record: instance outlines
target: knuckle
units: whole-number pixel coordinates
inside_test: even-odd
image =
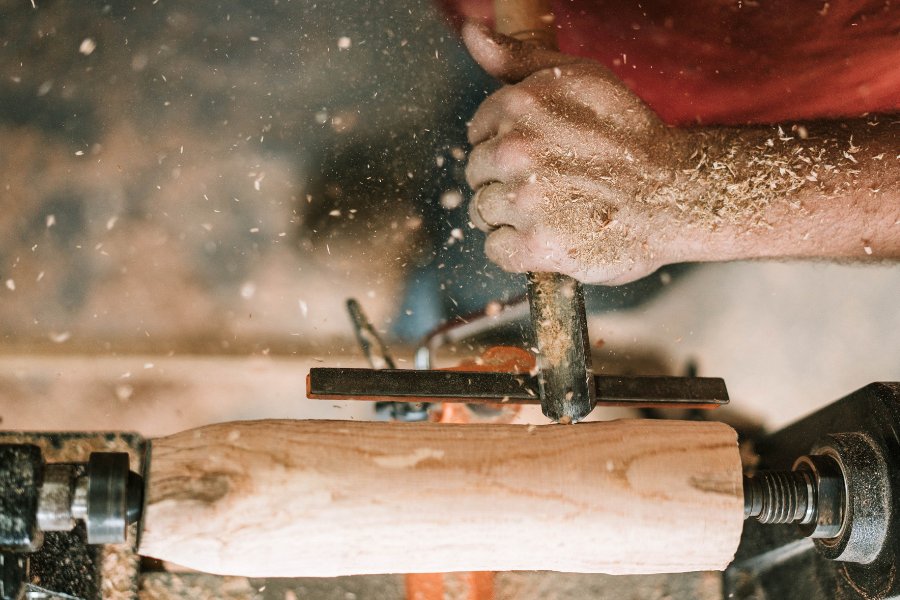
[[[540,69],[528,78],[535,81],[560,80],[574,76],[581,76],[587,74],[592,66],[600,66],[582,59],[568,56],[568,60],[562,61],[555,65]]]
[[[493,105],[496,103],[496,94],[490,96],[481,103],[470,120],[468,127],[470,131],[479,124],[487,120],[491,114]]]
[[[496,160],[500,163],[515,169],[526,169],[531,167],[533,163],[532,154],[533,156],[533,142],[520,133],[512,132],[503,137],[497,142],[496,153]]]
[[[465,168],[465,178],[469,186],[473,188],[476,187],[476,167],[471,157]]]
[[[469,154],[465,169],[465,177],[470,186],[476,187],[480,177],[489,164],[486,149],[484,144],[480,144],[473,147]]]
[[[477,112],[474,118],[467,124],[466,128],[467,140],[470,144],[475,143],[478,138],[480,134],[480,129],[478,125]]]
[[[526,183],[513,188],[510,192],[514,204],[517,209],[526,213],[530,213],[535,211],[544,203],[546,196],[543,186],[539,183]]]
[[[514,116],[518,116],[527,113],[530,108],[534,106],[536,99],[535,93],[522,84],[510,86],[502,90],[502,96],[497,97],[505,113]]]
[[[539,228],[526,241],[526,247],[528,252],[534,259],[534,263],[541,268],[559,271],[560,267],[558,258],[559,250],[559,243],[554,236],[550,235],[543,228]]]
[[[506,230],[500,229],[488,235],[485,240],[484,249],[486,256],[492,261],[503,266],[509,259],[508,253],[505,251],[505,247],[503,235]]]
[[[487,236],[484,247],[486,256],[492,261],[508,271],[517,271],[522,270],[523,263],[522,260],[521,236],[516,231],[509,227],[502,227]]]
[[[529,76],[523,83],[537,88],[544,89],[550,86],[559,86],[564,84],[564,78],[571,76],[571,70],[567,67],[554,66],[542,69]]]

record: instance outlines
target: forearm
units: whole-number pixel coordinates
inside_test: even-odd
[[[694,149],[669,184],[660,186],[646,200],[665,206],[663,211],[701,234],[692,237],[681,250],[686,260],[729,260],[753,258],[900,259],[900,128],[898,119],[884,116],[845,122],[816,122],[793,127],[715,128],[694,131],[689,138]]]
[[[900,259],[900,118],[885,116],[838,122],[814,122],[796,126],[669,128],[601,65],[527,46],[470,24],[464,30],[465,41],[479,63],[510,83],[487,99],[470,122],[469,137],[472,146],[466,179],[477,192],[469,211],[488,233],[484,250],[490,259],[509,271],[556,271],[588,283],[623,284],[649,274],[662,265],[678,262],[735,260],[759,258]]]

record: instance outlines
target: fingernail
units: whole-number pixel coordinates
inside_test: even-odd
[[[465,19],[465,26],[473,27],[483,33],[489,34],[493,32],[491,29],[484,21],[471,18]]]
[[[496,44],[500,45],[509,40],[509,38],[497,32],[485,22],[481,20],[469,19],[468,18],[467,23],[478,29],[479,33],[483,34],[490,41]]]

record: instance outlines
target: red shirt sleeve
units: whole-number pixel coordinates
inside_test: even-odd
[[[609,67],[669,124],[743,124],[856,116],[900,111],[900,4],[877,0],[646,0],[639,3],[628,0],[567,0],[553,2],[561,51],[593,59]],[[441,0],[447,13],[459,23],[463,17],[491,19],[491,0]]]

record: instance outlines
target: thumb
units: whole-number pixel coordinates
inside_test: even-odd
[[[581,59],[543,48],[533,44],[520,41],[508,36],[494,32],[484,24],[467,19],[463,26],[462,37],[468,50],[476,62],[489,74],[506,83],[515,83],[540,70],[580,62]]]

